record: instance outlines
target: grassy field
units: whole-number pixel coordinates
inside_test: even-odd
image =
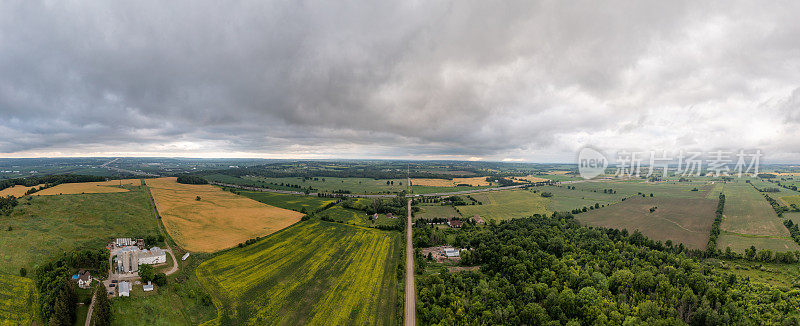
[[[36,317],[37,299],[38,299],[33,280],[26,278],[5,274],[0,274],[0,325],[30,325],[35,321]]]
[[[576,218],[583,224],[621,229],[626,229],[631,232],[638,230],[643,234],[655,240],[672,240],[675,244],[682,243],[686,246],[692,248],[702,249],[706,246],[715,214],[718,201],[703,198],[699,194],[697,198],[688,199],[684,198],[648,197],[633,197],[620,203],[578,214]],[[650,207],[658,207],[654,212],[650,212]]]
[[[415,214],[415,218],[427,219],[432,218],[439,218],[462,217],[452,206],[434,205],[420,205],[421,210]]]
[[[301,211],[310,212],[323,207],[332,202],[336,202],[336,199],[332,198],[324,198],[313,196],[309,196],[285,194],[267,192],[245,191],[240,191],[236,190],[237,194],[244,196],[269,205],[301,212]]]
[[[0,197],[13,196],[18,198],[23,196],[30,189],[35,187],[39,187],[40,185],[29,187],[24,186],[20,185],[15,185],[15,186],[1,190],[0,191]]]
[[[123,180],[114,180],[99,182],[69,183],[61,184],[37,192],[33,195],[47,196],[52,195],[57,195],[99,193],[107,193],[124,192],[129,191],[122,187],[124,185],[130,185],[137,186],[141,184],[141,179],[125,179]]]
[[[247,247],[233,249],[203,263],[197,270],[198,279],[213,296],[220,316],[208,324],[219,324],[220,320],[230,318],[234,324],[285,325],[316,324],[334,325],[351,324],[389,325],[398,323],[403,307],[398,301],[398,266],[400,259],[401,237],[399,233],[312,220],[300,223]]]
[[[78,248],[103,248],[110,238],[124,236],[143,236],[157,234],[157,225],[151,209],[149,200],[143,188],[139,186],[128,186],[129,191],[118,193],[27,197],[15,208],[10,216],[0,218],[0,273],[17,274],[22,266],[31,271],[40,263],[57,253]],[[8,226],[13,229],[7,232]]]
[[[652,193],[657,197],[684,198],[696,198],[698,193],[705,194],[714,187],[711,183],[704,181],[682,182],[673,181],[652,183],[637,180],[633,181],[595,181],[572,184],[576,189],[602,193],[602,189],[612,189],[616,191],[616,195],[629,196],[636,195],[640,193],[648,194]],[[695,187],[699,191],[692,191]]]
[[[558,212],[570,211],[573,209],[579,209],[585,206],[593,205],[596,203],[603,205],[620,201],[626,195],[616,194],[610,194],[592,191],[567,189],[566,186],[541,186],[531,188],[537,191],[537,193],[548,192],[554,196],[548,198],[549,200],[547,208],[550,211],[560,211]]]
[[[179,272],[168,277],[168,284],[163,287],[157,287],[155,292],[143,292],[140,285],[134,285],[130,298],[116,298],[112,300],[114,313],[113,325],[125,326],[130,325],[197,325],[216,317],[216,309],[210,297],[205,293],[196,276],[195,269],[205,258],[203,254],[194,254],[186,261],[179,261],[181,268]]]
[[[239,178],[225,175],[215,174],[203,176],[208,180],[217,182],[241,185],[249,185],[280,190],[284,190],[301,191],[309,186],[318,191],[331,193],[340,190],[346,190],[356,194],[380,194],[395,193],[407,190],[407,179],[382,179],[378,180],[369,178],[347,178],[321,177],[316,180],[304,180],[300,177],[271,178],[257,177],[245,177]],[[455,187],[431,186],[415,185],[411,188],[413,193],[423,194],[481,189],[487,188],[487,186],[468,187],[468,186]],[[302,188],[291,187],[287,185],[298,185]],[[387,185],[387,181],[391,182]]]
[[[547,206],[548,200],[530,191],[524,190],[506,190],[471,194],[472,197],[484,204],[480,205],[469,205],[456,207],[462,216],[469,217],[475,215],[479,215],[488,221],[487,219],[503,220],[512,218],[529,217],[535,214],[544,214],[548,213]]]
[[[472,186],[490,186],[494,185],[494,183],[487,181],[485,177],[471,177],[467,178],[453,178],[452,180],[444,179],[411,179],[412,186],[416,185],[419,186],[447,187],[453,187],[459,184],[466,184]]]
[[[376,220],[370,220],[371,216],[367,215],[365,212],[358,210],[346,208],[336,205],[315,215],[319,217],[326,217],[338,222],[348,224],[360,226],[380,226],[378,225],[390,226],[397,225],[401,221],[397,218],[389,218],[384,214],[380,214]]]
[[[724,213],[725,217],[721,225],[722,232],[718,240],[718,248],[723,249],[728,247],[737,252],[741,253],[752,245],[759,249],[769,249],[775,251],[800,250],[800,248],[790,237],[787,229],[762,194],[743,181],[737,182],[728,182],[723,187],[726,198],[726,203]]]
[[[173,177],[146,180],[154,198],[164,225],[172,238],[184,249],[195,252],[212,252],[231,247],[250,239],[276,232],[300,220],[303,214],[293,211],[264,204],[251,199],[233,194],[211,185],[190,185],[177,183]]]

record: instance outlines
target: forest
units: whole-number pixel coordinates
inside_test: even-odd
[[[445,270],[418,277],[418,317],[422,324],[458,325],[462,324],[529,325],[593,324],[602,325],[667,325],[796,324],[800,300],[800,289],[783,291],[705,264],[701,261],[688,256],[682,248],[653,241],[636,232],[632,233],[617,230],[582,227],[573,220],[534,216],[530,218],[510,220],[480,228],[455,229],[455,246],[472,249],[463,252],[461,264],[468,266],[480,265],[480,270],[452,273]],[[440,234],[420,232],[418,243],[432,245],[445,240]]]

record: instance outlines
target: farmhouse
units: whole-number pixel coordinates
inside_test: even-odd
[[[448,225],[452,228],[458,228],[462,227],[463,223],[462,221],[453,219],[449,219],[448,221]]]
[[[118,296],[123,297],[130,297],[131,283],[127,281],[123,281],[118,283]]]
[[[80,270],[79,270],[78,274],[72,276],[72,279],[77,282],[78,287],[85,289],[89,288],[92,281],[93,280],[90,273],[88,271]]]

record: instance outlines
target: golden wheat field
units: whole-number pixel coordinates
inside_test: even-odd
[[[15,185],[15,186],[1,190],[0,191],[0,197],[13,196],[18,198],[24,196],[27,191],[32,188],[41,186],[42,185],[38,185],[33,187],[28,187],[20,185]]]
[[[176,177],[145,180],[154,198],[160,216],[165,227],[174,240],[186,250],[198,252],[213,252],[232,247],[249,239],[273,233],[297,222],[305,214],[264,204],[246,197],[236,195],[211,185],[193,185],[176,183]]]
[[[120,185],[140,185],[141,183],[140,179],[124,179],[120,180],[113,180],[98,182],[68,183],[61,184],[36,192],[35,195],[63,195],[72,194],[95,193],[104,193],[127,192],[127,189],[119,188]]]
[[[471,186],[489,186],[493,184],[487,181],[486,182],[486,177],[472,177],[468,178],[453,178],[452,180],[444,179],[429,179],[425,178],[417,179],[412,179],[412,185],[417,186],[424,186],[447,187],[451,187],[455,186],[459,184],[468,184]]]
[[[541,182],[546,182],[551,180],[543,178],[532,176],[534,175],[526,175],[528,176],[520,177],[513,177],[513,178],[518,180],[522,180],[534,183]]]

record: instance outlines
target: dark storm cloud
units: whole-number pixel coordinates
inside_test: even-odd
[[[195,153],[318,154],[366,157],[426,157],[437,156],[535,159],[540,153],[569,153],[586,143],[607,147],[673,147],[704,142],[709,146],[760,146],[796,136],[796,91],[800,62],[795,1],[767,5],[757,2],[727,2],[700,4],[692,2],[408,1],[348,2],[301,1],[219,2],[181,1],[157,2],[69,2],[41,3],[22,1],[0,3],[0,152],[18,155],[49,153],[148,153],[191,156]],[[753,126],[774,125],[771,134]],[[729,144],[733,134],[742,144]]]

